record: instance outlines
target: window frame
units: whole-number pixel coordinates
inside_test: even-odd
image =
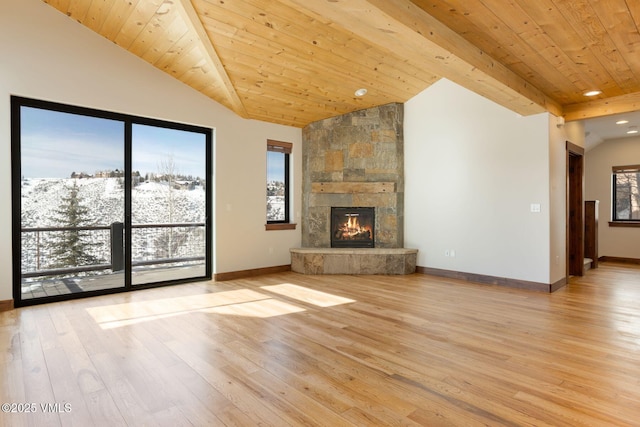
[[[617,217],[617,174],[626,173],[640,173],[640,165],[628,165],[624,166],[612,166],[611,186],[612,190],[611,197],[611,220],[609,223],[610,226],[625,227],[640,227],[640,219],[625,219]]]
[[[282,153],[284,156],[284,220],[267,220],[265,226],[265,230],[278,230],[295,229],[297,224],[291,222],[290,209],[291,190],[290,167],[291,163],[290,158],[292,153],[293,145],[292,143],[268,139],[267,142],[267,157],[269,152]],[[266,184],[269,182],[267,177]]]

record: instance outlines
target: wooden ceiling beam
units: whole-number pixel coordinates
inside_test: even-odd
[[[415,33],[411,36],[420,44],[427,42],[435,49],[442,51],[436,58],[447,53],[452,56],[450,65],[444,61],[433,61],[442,67],[442,75],[463,86],[523,115],[536,114],[545,110],[559,116],[563,110],[560,104],[478,48],[412,2],[407,0],[366,0],[371,4]]]
[[[411,63],[455,82],[495,102],[523,115],[535,114],[547,111],[557,115],[561,115],[562,109],[558,103],[479,49],[409,0],[336,0],[330,1],[287,0],[300,8],[310,10],[351,31],[381,48],[399,53]]]
[[[601,99],[594,100],[581,103],[572,104],[564,106],[564,117],[566,121],[572,121],[600,117],[609,115],[636,111],[640,110],[640,92]]]
[[[226,70],[193,5],[190,0],[180,0],[178,8],[185,22],[192,30],[197,35],[199,44],[205,53],[206,61],[215,75],[215,80],[219,82],[224,92],[227,102],[224,102],[230,109],[243,118],[249,118],[247,111],[234,86]]]

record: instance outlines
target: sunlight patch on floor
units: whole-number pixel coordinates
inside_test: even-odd
[[[355,300],[316,290],[288,283],[266,286],[262,286],[261,289],[314,305],[321,307],[327,307],[356,302]]]
[[[250,317],[266,318],[306,311],[305,309],[276,299],[269,298],[262,300],[214,307],[202,310],[202,312]]]
[[[275,299],[268,295],[248,289],[201,294],[174,298],[167,298],[87,308],[86,310],[103,329],[108,329],[195,312],[199,312],[243,316],[259,317],[263,318],[304,311],[304,309]]]
[[[173,317],[185,314],[185,312],[175,312],[166,314],[150,315],[142,316],[119,320],[110,321],[102,322],[97,322],[103,330],[111,329],[125,326],[129,326],[145,322],[166,318]]]

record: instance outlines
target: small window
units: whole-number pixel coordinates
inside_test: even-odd
[[[612,221],[640,221],[640,193],[639,189],[640,177],[640,165],[634,165],[632,166],[617,166],[613,167],[613,177],[612,181],[613,185],[612,194]]]
[[[289,182],[289,172],[290,156],[292,149],[292,143],[269,140],[267,142],[267,177],[266,188],[267,192],[266,203],[267,225],[272,224],[290,224],[289,211],[289,197],[290,193]]]

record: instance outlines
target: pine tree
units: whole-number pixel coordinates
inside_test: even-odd
[[[52,252],[51,252],[55,267],[61,268],[95,264],[99,263],[99,259],[90,254],[90,250],[93,244],[87,241],[80,230],[75,229],[87,225],[87,217],[90,211],[87,207],[82,205],[82,200],[79,194],[79,188],[75,179],[73,185],[69,190],[68,196],[62,198],[62,202],[60,208],[55,212],[58,215],[57,222],[61,227],[70,228],[60,233],[63,236],[53,244]]]

